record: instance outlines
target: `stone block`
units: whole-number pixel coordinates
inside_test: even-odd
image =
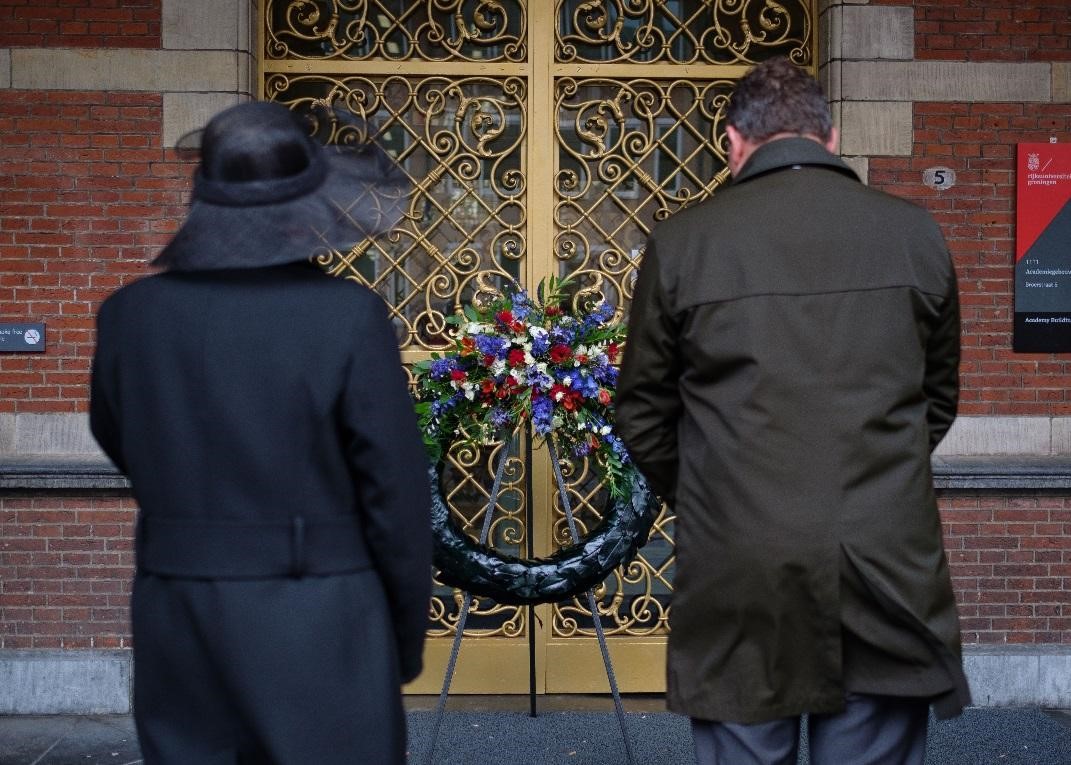
[[[1048,456],[1051,452],[1051,420],[1046,417],[958,417],[934,453],[940,456],[1009,455],[1034,456]]]
[[[843,22],[843,7],[837,4],[820,13],[818,23],[818,50],[830,61],[840,60],[843,56],[841,50],[841,30]]]
[[[251,54],[239,52],[237,54],[237,65],[238,71],[237,76],[239,93],[254,96],[258,93],[257,83],[256,79],[257,73],[256,63]]]
[[[1052,708],[1067,708],[1071,700],[1071,652],[1066,646],[1040,646],[1033,648],[1002,646],[969,646],[964,648],[964,667],[971,689],[974,706],[1038,706]]]
[[[836,103],[842,101],[841,74],[841,61],[830,61],[820,67],[817,74],[817,78],[828,100],[832,103]]]
[[[84,90],[162,92],[217,91],[236,92],[239,87],[234,51],[202,51],[115,49],[40,49],[12,49],[12,87],[33,90]]]
[[[990,102],[1047,102],[1051,100],[1052,84],[1051,65],[1046,63],[1014,63],[919,61],[845,61],[842,66],[842,98],[853,101]]]
[[[854,170],[864,184],[868,183],[869,158],[865,157],[860,157],[842,156],[841,159],[850,167]]]
[[[237,50],[255,55],[258,38],[258,22],[259,18],[256,5],[256,0],[238,0],[238,29]]]
[[[11,451],[17,454],[57,455],[95,455],[101,452],[91,434],[87,416],[82,413],[68,414],[64,413],[50,414],[21,413],[15,415],[14,431]]]
[[[9,49],[0,49],[0,88],[6,89],[11,87],[11,54]]]
[[[846,6],[839,10],[841,17],[839,47],[829,48],[833,55],[846,59],[884,59],[909,60],[914,57],[914,11],[912,7],[892,6]]]
[[[129,714],[131,710],[131,687],[132,665],[129,651],[28,651],[0,651],[0,714]]]
[[[210,118],[224,109],[246,99],[234,93],[165,93],[163,97],[163,144],[166,148],[175,146],[178,139],[190,131],[204,127]]]
[[[906,102],[844,101],[841,105],[840,127],[841,135],[841,153],[853,156],[909,156],[913,151],[912,105]]]
[[[1054,417],[1051,421],[1051,453],[1054,455],[1062,455],[1071,456],[1071,417]]]
[[[230,0],[222,3],[217,0],[162,0],[162,30],[163,48],[168,49],[197,50],[221,50],[234,51],[245,31],[239,26],[242,15],[242,10],[247,4],[247,0]]]
[[[15,447],[16,415],[13,413],[0,413],[0,456],[13,453]]]
[[[1067,103],[1071,102],[1071,63],[1067,62],[1053,62],[1052,67],[1052,100],[1056,103]]]

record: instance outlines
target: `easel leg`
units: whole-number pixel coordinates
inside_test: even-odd
[[[445,709],[450,686],[455,669],[465,625],[473,597],[470,593],[465,593],[456,633],[444,678],[443,684],[437,705],[436,713],[425,761],[428,765],[432,763],[439,732]]]
[[[613,669],[604,632],[598,612],[593,590],[588,590],[587,595],[589,608],[591,612],[611,691],[619,724],[622,732],[624,744],[629,765],[634,763],[624,712]],[[571,537],[574,543],[579,542],[579,536],[555,449],[552,440],[548,437],[547,442],[551,463],[553,467],[563,510],[565,514]]]
[[[438,703],[425,761],[427,765],[432,763],[450,686],[452,681],[468,615],[473,599],[472,593],[465,592],[456,632]],[[502,454],[500,458],[481,531],[480,544],[486,544],[504,473],[509,454],[509,441],[503,444]]]
[[[603,660],[606,671],[625,748],[627,757],[627,762],[631,765],[634,761],[627,728],[625,715],[614,673],[603,628],[598,613],[593,590],[589,590],[587,594],[588,604],[592,614]]]

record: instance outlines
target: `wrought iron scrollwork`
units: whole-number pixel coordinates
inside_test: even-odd
[[[363,242],[349,252],[320,252],[318,261],[329,273],[365,283],[383,296],[395,321],[402,349],[435,349],[447,345],[445,317],[456,313],[465,303],[497,297],[504,285],[517,282],[526,251],[527,183],[522,154],[526,135],[526,83],[522,78],[371,77],[333,77],[276,73],[266,80],[267,96],[300,111],[322,101],[353,113],[377,130],[376,141],[394,155],[409,176],[412,188],[403,221],[384,238]]]
[[[555,179],[555,254],[562,272],[585,286],[578,295],[582,299],[604,299],[617,306],[622,315],[632,294],[632,281],[652,225],[685,206],[707,198],[729,178],[722,114],[733,84],[731,80],[696,81],[680,80],[668,81],[561,78],[557,83],[559,167]]]
[[[786,55],[799,65],[811,64],[811,3],[804,0],[557,0],[556,60],[566,63],[595,63],[616,62],[694,64],[749,64],[777,55]]]
[[[525,0],[266,0],[267,29],[265,54],[268,59],[408,60],[523,61],[527,56]]]

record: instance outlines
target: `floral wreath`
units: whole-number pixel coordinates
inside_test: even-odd
[[[622,325],[610,322],[614,309],[602,300],[580,319],[563,310],[569,281],[552,278],[539,284],[536,300],[521,289],[480,307],[465,306],[464,315],[445,319],[454,326],[452,351],[415,364],[417,413],[432,466],[429,472],[433,499],[434,560],[441,582],[510,605],[561,601],[595,587],[645,543],[660,506],[613,430],[613,405],[617,377],[616,360],[626,332]],[[586,458],[604,475],[609,497],[600,523],[585,537],[545,558],[523,559],[499,553],[469,537],[456,523],[441,493],[441,477],[449,445],[459,441],[475,445],[501,440],[526,421],[535,437],[551,441],[577,458]]]

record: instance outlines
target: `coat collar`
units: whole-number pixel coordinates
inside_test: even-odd
[[[825,167],[847,175],[855,180],[859,180],[858,176],[850,167],[815,140],[801,137],[788,137],[774,140],[759,147],[754,151],[732,183],[737,184],[766,173],[794,166],[814,166]]]

